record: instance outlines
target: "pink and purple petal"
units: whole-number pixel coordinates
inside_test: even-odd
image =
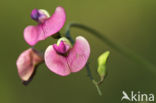
[[[77,72],[81,70],[85,65],[86,64],[90,54],[90,47],[88,41],[83,37],[80,36],[76,38],[76,41],[73,48],[69,50],[69,51],[67,56],[62,55],[58,53],[57,52],[54,48],[54,45],[50,46],[46,49],[45,56],[44,55],[45,59],[45,63],[50,70],[55,73],[62,76],[66,76],[70,74],[72,72]]]
[[[66,15],[64,9],[65,8],[63,8],[59,6],[60,7],[57,7],[53,15],[42,23],[41,23],[36,26],[27,26],[24,31],[24,38],[29,45],[33,46],[38,42],[42,40],[44,40],[48,37],[58,32],[62,28],[64,24],[66,19]]]
[[[62,40],[59,45],[55,44],[54,43],[53,47],[57,53],[62,54],[63,54],[63,55],[67,53],[70,48],[71,47],[67,44],[64,44],[64,42]]]
[[[45,63],[49,70],[59,75],[64,76],[71,74],[69,73],[71,72],[67,63],[66,57],[63,56],[57,53],[53,47],[53,45],[51,45],[46,49],[45,53],[44,58],[45,56]]]

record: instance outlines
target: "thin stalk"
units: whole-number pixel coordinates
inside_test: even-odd
[[[87,61],[86,67],[88,75],[88,76],[97,89],[98,94],[101,96],[102,96],[102,93],[98,84],[99,83],[95,81],[90,70],[89,63]]]
[[[94,80],[92,80],[93,84],[96,86],[98,94],[101,96],[102,96],[102,93],[97,82]]]
[[[91,33],[96,37],[109,46],[113,49],[115,50],[124,56],[137,63],[145,67],[146,68],[148,68],[154,72],[156,72],[156,68],[155,65],[154,65],[150,62],[137,54],[131,50],[125,47],[121,46],[116,43],[115,43],[105,36],[99,32],[94,29],[82,24],[71,22],[73,23],[69,23],[67,26],[66,30],[66,34],[67,36],[70,30],[70,28],[74,27],[82,29]]]

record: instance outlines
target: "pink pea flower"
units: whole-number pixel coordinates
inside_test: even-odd
[[[48,37],[55,34],[56,33],[62,28],[66,20],[66,12],[65,14],[64,8],[63,8],[59,6],[60,7],[57,7],[53,15],[50,17],[47,11],[42,9],[36,9],[32,10],[31,17],[34,20],[38,22],[38,25],[35,26],[31,25],[26,27],[24,31],[24,38],[27,43],[32,46],[33,46],[38,42],[42,40],[44,40]]]
[[[80,36],[78,36],[75,43],[72,47],[68,40],[64,38],[59,39],[57,44],[51,45],[46,49],[44,57],[45,59],[45,63],[49,69],[51,71],[57,74],[62,76],[66,76],[73,72],[77,72],[81,70],[85,65],[89,57],[90,53],[90,47],[88,42],[84,37]]]
[[[39,63],[43,62],[43,57],[35,50],[31,48],[29,49],[28,49],[21,53],[16,62],[17,67],[19,76],[22,80],[22,81],[26,82],[24,81],[29,81],[33,74],[35,70],[35,68]]]

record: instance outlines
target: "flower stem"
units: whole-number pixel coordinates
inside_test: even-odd
[[[102,96],[102,93],[97,82],[94,80],[92,80],[93,83],[96,87],[99,95]]]
[[[151,71],[156,72],[156,68],[155,65],[154,65],[150,62],[142,57],[138,55],[129,49],[125,47],[123,47],[115,43],[110,40],[105,36],[99,32],[94,29],[82,24],[72,22],[68,24],[66,29],[66,33],[67,37],[69,33],[71,27],[76,27],[87,31],[91,33],[103,42],[105,43],[113,49],[115,50],[124,56],[137,63],[145,67],[145,68],[149,68]],[[70,37],[69,38],[70,40]]]
[[[88,75],[90,79],[97,89],[98,94],[101,96],[102,96],[102,93],[97,82],[95,81],[92,75],[90,70],[89,63],[87,61],[86,67]]]

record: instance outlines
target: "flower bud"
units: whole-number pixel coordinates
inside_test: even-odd
[[[62,54],[63,54],[63,55],[67,53],[71,47],[71,43],[70,42],[67,38],[63,37],[59,39],[57,43],[58,44],[54,44],[53,47],[57,53]]]
[[[97,71],[100,77],[101,78],[100,83],[103,82],[104,78],[106,74],[106,62],[110,53],[111,52],[107,51],[105,52],[101,55],[98,57],[98,67]]]
[[[51,16],[49,14],[46,10],[42,9],[37,10],[39,9],[34,9],[33,11],[32,9],[31,17],[32,19],[40,23],[42,23]]]

